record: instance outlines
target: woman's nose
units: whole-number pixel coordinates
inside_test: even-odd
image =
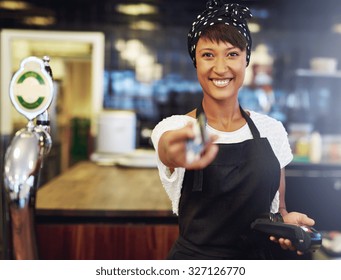
[[[215,72],[219,73],[223,73],[227,71],[228,69],[228,63],[225,58],[217,58],[215,62],[214,68]]]

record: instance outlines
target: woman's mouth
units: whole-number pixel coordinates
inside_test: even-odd
[[[231,80],[232,79],[212,79],[212,83],[213,82],[215,86],[220,87],[224,87],[228,85]]]

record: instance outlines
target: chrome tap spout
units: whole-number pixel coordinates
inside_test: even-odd
[[[31,121],[27,127],[18,131],[15,135],[10,145],[7,150],[5,157],[4,172],[5,187],[11,202],[12,203],[16,203],[19,208],[25,207],[29,203],[31,188],[34,187],[37,180],[43,159],[50,151],[52,144],[52,140],[49,134],[44,130],[38,127],[33,127]]]
[[[6,151],[4,162],[4,188],[5,190],[9,221],[10,235],[11,258],[18,259],[38,259],[34,219],[35,213],[35,202],[36,192],[39,186],[39,180],[44,158],[50,152],[52,145],[52,140],[49,133],[50,129],[49,115],[47,110],[51,103],[53,96],[52,72],[49,66],[47,58],[43,61],[35,57],[31,57],[24,59],[19,70],[14,76],[11,82],[10,89],[10,94],[11,100],[15,108],[28,119],[28,123],[26,127],[17,131]]]

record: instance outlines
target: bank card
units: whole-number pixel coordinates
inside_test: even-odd
[[[191,163],[194,161],[199,159],[205,147],[205,146],[209,140],[209,137],[206,130],[206,123],[207,123],[205,115],[201,113],[198,118],[196,122],[194,123],[193,128],[195,136],[193,139],[189,139],[186,144],[186,157],[187,163]]]

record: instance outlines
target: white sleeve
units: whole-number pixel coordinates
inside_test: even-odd
[[[273,213],[277,213],[279,210],[279,191],[277,191],[273,200],[271,206],[270,212]]]
[[[266,137],[268,139],[271,146],[280,164],[280,167],[283,168],[290,163],[293,158],[293,156],[289,142],[288,138],[288,134],[281,122],[275,119],[265,115],[251,111],[251,116],[262,137]]]
[[[158,152],[158,143],[160,138],[164,132],[171,130],[179,129],[185,126],[189,122],[196,121],[191,117],[183,115],[175,115],[164,119],[156,125],[152,132],[151,139],[156,152],[157,158],[157,164],[159,172],[160,179],[163,186],[172,203],[172,209],[174,213],[178,215],[178,208],[181,192],[182,185],[185,172],[185,168],[176,168],[171,175],[169,168],[162,163],[159,157]]]
[[[288,138],[288,134],[284,127],[282,123],[280,123],[279,128],[280,126],[279,130],[280,132],[278,137],[283,140],[282,141],[281,144],[278,148],[277,156],[279,160],[281,168],[283,168],[289,164],[292,160],[293,159],[293,155],[289,142]]]

